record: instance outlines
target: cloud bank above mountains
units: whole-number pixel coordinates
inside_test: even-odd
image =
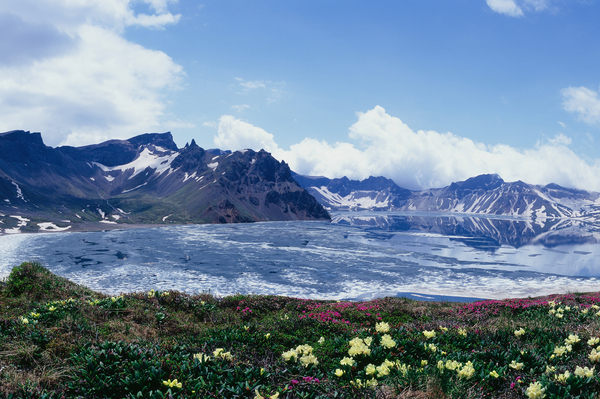
[[[169,0],[142,0],[137,2],[129,0],[48,0],[41,2],[34,0],[3,0],[0,4],[0,52],[6,56],[0,57],[0,131],[22,128],[44,132],[45,140],[52,144],[87,144],[111,138],[126,138],[165,124],[165,91],[177,89],[184,70],[165,53],[147,49],[123,38],[123,30],[129,26],[160,29],[179,20],[180,16],[171,14],[168,10]],[[134,12],[133,4],[148,8],[148,13]]]
[[[349,129],[349,141],[332,143],[307,137],[287,150],[278,147],[273,135],[258,127],[229,115],[221,116],[214,142],[220,148],[235,150],[250,148],[255,150],[264,149],[272,153],[277,159],[286,161],[295,172],[307,175],[326,176],[332,178],[346,176],[352,179],[364,179],[370,176],[383,176],[393,179],[398,185],[411,189],[422,189],[445,186],[454,181],[460,181],[476,175],[487,173],[497,173],[507,181],[521,180],[532,184],[544,184],[555,183],[568,187],[600,191],[600,160],[596,159],[591,165],[581,158],[568,147],[571,141],[567,136],[560,134],[529,149],[517,149],[504,144],[487,145],[449,133],[440,133],[433,131],[414,131],[398,118],[387,114],[384,108],[377,106],[371,110],[358,114],[358,119]]]

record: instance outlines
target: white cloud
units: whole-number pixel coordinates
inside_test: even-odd
[[[590,125],[600,124],[600,101],[598,93],[585,87],[569,87],[560,91],[564,99],[563,106],[566,111],[578,114],[578,118],[582,121]]]
[[[217,147],[224,149],[230,149],[234,150],[249,149],[257,150],[264,149],[269,152],[274,152],[278,150],[278,146],[273,139],[273,135],[260,128],[238,119],[230,115],[222,115],[219,121],[218,135],[214,137],[214,142]]]
[[[514,17],[519,17],[524,15],[522,9],[516,4],[514,0],[486,0],[487,4],[493,11],[506,15]]]
[[[524,11],[531,12],[539,12],[552,9],[551,4],[551,0],[486,0],[488,6],[494,11],[512,17],[521,17],[525,15]]]
[[[184,75],[182,68],[163,52],[150,50],[124,39],[121,35],[125,26],[136,25],[159,28],[169,23],[175,23],[179,17],[168,13],[166,0],[143,0],[155,14],[134,14],[130,0],[49,0],[42,2],[31,0],[7,0],[0,3],[0,20],[9,22],[14,29],[8,37],[4,31],[9,28],[0,24],[3,39],[0,50],[19,49],[0,61],[0,131],[19,129],[41,131],[47,144],[52,145],[62,144],[79,145],[94,143],[111,138],[124,138],[150,131],[159,131],[172,122],[163,122],[165,107],[163,92],[179,87],[179,81]]]
[[[215,138],[215,144],[224,149],[263,148],[270,152],[278,159],[286,161],[294,171],[302,174],[327,176],[332,178],[346,176],[352,179],[364,179],[370,176],[384,176],[392,179],[401,186],[412,189],[440,187],[484,173],[497,173],[507,181],[522,180],[529,183],[540,184],[556,183],[561,185],[591,190],[600,190],[600,181],[596,178],[600,173],[600,159],[592,165],[588,164],[567,147],[571,141],[567,136],[560,134],[545,142],[536,144],[535,148],[520,150],[504,144],[489,146],[449,133],[438,133],[434,131],[413,131],[399,119],[388,115],[382,107],[377,106],[372,110],[358,114],[358,120],[350,127],[349,137],[355,144],[348,142],[331,143],[307,138],[285,150],[278,147],[272,135],[259,128],[230,116],[222,116],[219,128],[219,138]]]

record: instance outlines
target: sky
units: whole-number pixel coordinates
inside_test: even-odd
[[[88,145],[115,138],[124,139],[148,132],[171,132],[180,148],[193,139],[204,148],[267,150],[300,174],[359,179],[382,175],[411,190],[440,187],[484,173],[497,173],[507,181],[521,180],[533,184],[555,184],[600,192],[600,0],[422,0],[418,1],[302,0],[2,0],[0,8],[0,131],[24,130],[41,132],[46,145]]]

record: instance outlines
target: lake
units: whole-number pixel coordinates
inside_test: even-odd
[[[568,219],[523,220],[519,219],[419,213],[357,212],[332,212],[332,222],[275,222],[217,225],[193,225],[71,233],[20,234],[0,236],[0,277],[6,277],[12,267],[25,261],[36,260],[55,273],[96,290],[111,294],[124,292],[173,289],[191,293],[208,292],[220,296],[235,294],[274,294],[304,298],[365,300],[386,296],[406,296],[419,299],[469,300],[475,298],[495,299],[544,295],[556,293],[600,291],[600,262],[599,227],[584,221]]]

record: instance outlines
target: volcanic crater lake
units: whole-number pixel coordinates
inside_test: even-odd
[[[25,261],[36,260],[53,272],[95,290],[110,294],[125,292],[172,289],[191,293],[208,292],[220,296],[236,294],[272,294],[305,298],[366,300],[378,297],[399,295],[422,299],[466,300],[473,298],[495,299],[544,295],[554,293],[600,291],[600,226],[570,219],[537,220],[416,213],[355,212],[332,212],[332,222],[275,222],[217,225],[192,225],[88,232],[0,235],[0,277],[8,276],[12,267]]]

